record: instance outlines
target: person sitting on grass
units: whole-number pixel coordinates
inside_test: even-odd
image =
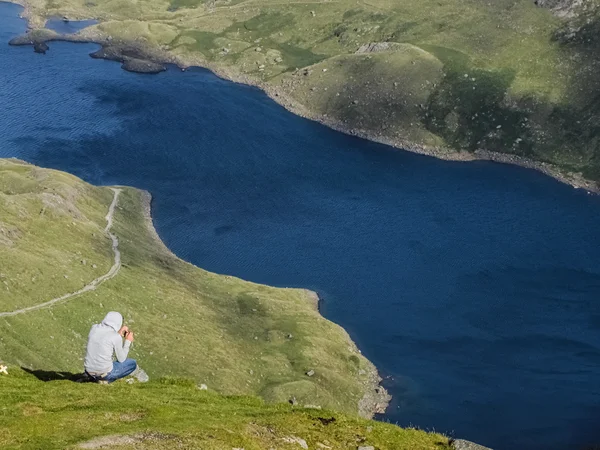
[[[137,364],[135,360],[127,358],[134,336],[133,332],[129,330],[127,326],[123,326],[123,316],[117,312],[109,312],[101,323],[93,325],[88,337],[86,355],[84,363],[85,372],[92,380],[104,384],[111,383],[129,375],[136,370]],[[113,361],[113,351],[116,356],[116,361]]]

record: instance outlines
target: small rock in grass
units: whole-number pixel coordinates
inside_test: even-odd
[[[199,389],[202,390],[208,390],[208,388],[206,384],[202,383],[201,385],[200,383]]]
[[[311,369],[312,370],[307,371],[306,374],[307,376],[312,377],[315,373],[315,371]]]
[[[305,407],[303,408],[310,409],[315,409],[320,410],[323,408],[319,405],[309,404],[307,404],[303,406]]]
[[[143,369],[139,368],[134,374],[135,379],[136,378],[138,382],[145,383],[149,381],[149,377],[148,375]]]
[[[375,450],[373,446],[360,446],[359,445],[358,450]]]
[[[308,449],[308,445],[306,441],[305,440],[295,436],[289,436],[291,437],[286,437],[282,438],[283,441],[289,443],[295,443],[299,444],[302,448],[306,450]]]

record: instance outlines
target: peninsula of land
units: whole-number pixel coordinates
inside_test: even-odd
[[[21,161],[0,159],[0,288],[2,295],[0,306],[0,354],[5,362],[36,369],[79,372],[81,368],[81,353],[90,325],[109,310],[119,310],[143,337],[136,346],[136,354],[148,372],[158,376],[174,376],[190,378],[224,394],[257,395],[271,402],[282,402],[319,408],[331,408],[369,418],[385,411],[389,398],[374,367],[360,352],[344,330],[319,314],[313,292],[300,289],[278,289],[243,281],[234,277],[209,273],[179,259],[160,241],[150,218],[150,195],[132,188],[108,188],[91,186],[68,174],[36,167]]]

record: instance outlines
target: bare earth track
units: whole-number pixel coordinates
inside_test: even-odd
[[[117,275],[121,267],[121,255],[118,246],[118,238],[110,232],[113,224],[113,219],[115,210],[121,190],[116,188],[110,188],[114,191],[114,196],[106,216],[107,225],[104,230],[112,240],[112,248],[114,255],[114,262],[107,273],[93,280],[82,288],[75,292],[66,294],[62,296],[40,304],[8,312],[1,312],[0,317],[5,317],[14,316],[28,312],[42,309],[50,307],[56,304],[64,302],[87,292],[94,290],[104,282],[113,278]]]

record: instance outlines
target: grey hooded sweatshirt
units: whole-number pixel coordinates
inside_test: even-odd
[[[123,343],[123,338],[118,332],[122,326],[123,320],[122,315],[117,312],[109,312],[101,323],[93,325],[89,334],[88,338],[86,355],[84,363],[85,370],[89,373],[94,374],[106,374],[112,371],[113,367],[113,351],[118,361],[123,362],[127,357],[130,348],[131,342],[127,340]]]

